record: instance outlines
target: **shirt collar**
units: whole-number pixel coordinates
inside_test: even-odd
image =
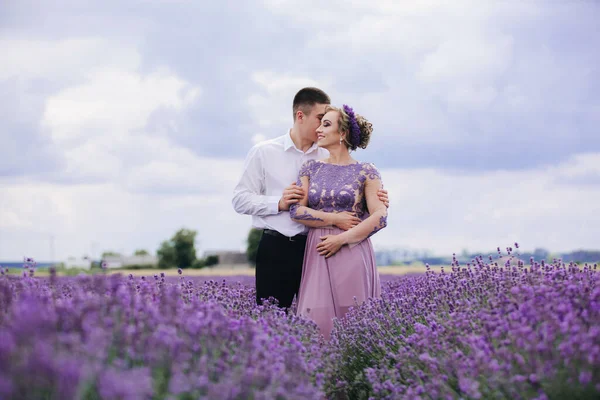
[[[301,150],[297,148],[291,138],[291,130],[287,130],[289,131],[285,134],[284,141],[283,146],[284,144],[284,151],[288,151],[291,147],[298,151],[302,152]],[[314,151],[318,150],[318,146],[316,142],[307,150],[306,154],[312,153]]]

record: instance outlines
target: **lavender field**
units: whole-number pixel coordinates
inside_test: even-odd
[[[388,399],[600,399],[600,280],[596,265],[566,265],[561,262],[500,263],[493,258],[480,257],[463,266],[456,261],[443,271],[403,277],[383,276],[383,297],[352,309],[346,318],[337,323],[329,343],[322,342],[315,326],[271,304],[256,307],[252,277],[203,278],[151,276],[101,275],[38,278],[26,269],[23,276],[0,275],[0,399],[10,399]]]

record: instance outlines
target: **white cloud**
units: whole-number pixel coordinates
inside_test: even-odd
[[[42,122],[43,132],[60,149],[66,160],[66,168],[60,180],[66,180],[69,184],[34,182],[29,183],[4,181],[0,215],[0,259],[18,259],[27,254],[42,260],[51,258],[50,239],[55,238],[55,256],[60,259],[73,255],[91,254],[97,257],[101,251],[109,249],[128,252],[140,247],[155,251],[161,241],[169,237],[182,226],[198,226],[209,220],[216,235],[208,234],[206,246],[210,246],[214,237],[226,237],[233,220],[237,225],[241,221],[229,206],[230,196],[241,169],[242,161],[199,157],[189,149],[175,144],[168,135],[178,128],[178,116],[201,98],[201,89],[181,78],[165,67],[141,72],[140,56],[135,48],[93,40],[42,43],[23,41],[10,44],[28,51],[13,52],[12,64],[0,68],[0,77],[17,78],[24,82],[40,78],[61,81],[62,88],[45,100],[45,109]],[[146,127],[153,114],[167,109],[166,130],[148,133]],[[82,54],[88,61],[72,62],[73,54]],[[19,70],[15,67],[20,63],[32,64],[29,69]],[[50,68],[38,67],[49,62]],[[76,74],[76,80],[65,79]]]
[[[241,233],[246,232],[250,225],[249,217],[237,215],[230,205],[231,187],[220,187],[217,181],[217,192],[209,195],[176,193],[157,196],[131,192],[119,185],[109,183],[92,185],[16,184],[4,186],[2,205],[0,212],[0,260],[17,260],[26,255],[43,261],[50,259],[50,237],[54,237],[56,259],[64,259],[69,256],[92,255],[98,257],[103,250],[113,250],[131,253],[138,248],[145,248],[152,252],[157,250],[161,241],[170,238],[181,226],[198,230],[199,251],[215,248],[243,248],[245,237]],[[192,171],[198,176],[209,171]],[[219,180],[218,174],[213,174],[213,179]]]
[[[387,121],[393,113],[398,129],[389,128],[379,133],[388,137],[402,137],[419,144],[459,144],[485,132],[471,132],[458,128],[455,118],[471,112],[494,112],[509,109],[513,112],[521,112],[548,104],[541,94],[556,88],[558,78],[551,62],[548,69],[538,64],[532,72],[525,58],[516,53],[516,48],[523,49],[523,37],[514,37],[514,27],[532,22],[542,14],[542,2],[484,2],[473,0],[462,0],[451,2],[432,0],[417,1],[367,0],[321,2],[313,1],[303,3],[307,9],[314,9],[316,13],[300,13],[292,1],[265,0],[265,4],[271,11],[307,28],[315,36],[307,39],[305,57],[321,55],[319,62],[342,74],[354,70],[359,63],[369,65],[361,75],[372,74],[380,77],[381,85],[363,85],[356,91],[350,83],[334,95],[342,101],[351,101],[375,120]],[[511,76],[507,76],[507,71],[513,67]],[[540,51],[536,45],[531,51]],[[514,25],[506,26],[508,20]]]
[[[221,193],[225,190],[232,188],[235,184],[242,167],[242,161],[232,161],[215,158],[194,158],[188,161],[168,161],[162,160],[152,161],[139,166],[128,172],[123,183],[126,188],[132,191],[152,194],[165,193],[175,194],[180,193],[199,193],[208,194]]]
[[[473,80],[480,81],[486,81],[503,73],[510,64],[512,55],[512,38],[505,36],[487,38],[482,36],[473,36],[471,31],[467,36],[456,35],[444,41],[433,51],[424,56],[417,76],[427,83],[436,84],[451,81],[469,82]]]
[[[162,240],[166,239],[182,226],[198,230],[199,249],[243,249],[251,218],[236,214],[231,207],[231,192],[243,166],[241,162],[226,163],[215,160],[184,160],[183,165],[175,164],[163,161],[146,165],[127,177],[133,182],[131,187],[113,183],[72,186],[45,184],[6,184],[0,210],[0,259],[17,258],[27,254],[45,260],[49,255],[49,233],[55,234],[57,256],[89,254],[95,242],[96,252],[112,249],[131,252],[140,247],[155,251]],[[381,170],[391,201],[387,228],[372,238],[376,248],[403,248],[426,249],[445,256],[466,248],[470,251],[493,252],[497,246],[504,247],[518,241],[525,251],[541,246],[553,251],[569,251],[577,248],[597,248],[596,233],[600,218],[596,210],[600,200],[600,188],[596,186],[561,182],[556,179],[567,176],[572,177],[598,164],[600,153],[581,155],[547,170],[507,171],[466,176],[425,169],[415,170]],[[140,190],[145,181],[149,188],[166,186],[164,193],[148,195]],[[173,181],[178,182],[174,191],[167,186]],[[171,153],[171,157],[185,157],[184,153]],[[213,189],[185,191],[186,186],[198,189]]]
[[[162,178],[161,188],[190,187],[198,188],[187,176],[203,165],[189,150],[178,147],[169,140],[169,132],[161,132],[155,138],[144,131],[152,114],[161,110],[170,110],[168,125],[171,129],[176,130],[178,114],[200,99],[201,89],[185,81],[165,67],[141,73],[139,66],[140,57],[135,48],[124,47],[115,42],[109,45],[103,41],[90,39],[47,43],[48,50],[37,42],[16,42],[29,52],[17,52],[14,62],[28,62],[37,65],[46,61],[57,68],[18,71],[12,67],[4,67],[4,75],[17,74],[24,80],[38,78],[55,79],[57,74],[78,74],[81,78],[72,83],[66,83],[64,88],[45,100],[45,109],[41,123],[44,132],[55,146],[59,146],[66,162],[65,170],[61,179],[79,182],[95,182],[110,181],[123,184],[133,189],[150,190],[149,182],[156,182]],[[87,62],[75,63],[63,61],[79,57],[66,57],[69,51],[89,58]],[[169,166],[163,172],[158,172],[156,165]],[[175,174],[168,179],[168,172]]]
[[[263,141],[267,139],[267,137],[263,134],[260,133],[253,135],[251,139],[253,145]]]
[[[600,154],[596,153],[583,153],[573,157],[560,168],[553,168],[556,172],[555,182],[557,183],[569,185],[584,185],[588,184],[597,185],[600,183]]]
[[[268,129],[272,132],[269,137],[277,136],[284,133],[279,131],[273,131],[274,126],[282,129],[291,127],[293,119],[292,101],[297,91],[303,87],[311,86],[316,87],[324,87],[328,85],[330,81],[324,80],[319,81],[303,76],[299,76],[288,74],[281,74],[268,70],[255,71],[252,75],[252,80],[260,87],[261,91],[250,95],[247,101],[249,107],[249,111],[257,121],[261,128]]]
[[[0,54],[3,54],[3,61],[0,65],[0,81],[6,79],[23,79],[28,80],[42,78],[48,78],[59,81],[80,79],[85,73],[99,65],[106,68],[115,65],[129,69],[138,68],[140,61],[140,55],[123,44],[118,45],[113,42],[97,37],[57,40],[5,39],[0,39]]]
[[[499,36],[488,38],[478,32],[471,32],[467,35],[463,36],[456,35],[442,42],[438,48],[424,57],[416,73],[417,78],[424,82],[432,92],[444,98],[449,105],[456,106],[463,106],[469,109],[483,109],[490,105],[497,95],[498,91],[494,83],[496,77],[502,76],[509,66],[512,60],[512,38],[505,36]]]
[[[167,71],[156,71],[144,76],[135,71],[122,68],[98,68],[87,76],[87,82],[79,86],[68,88],[47,100],[46,110],[42,124],[49,129],[53,139],[66,145],[88,136],[100,136],[109,138],[118,143],[120,137],[126,136],[130,132],[144,128],[151,113],[162,107],[181,110],[196,100],[200,92],[199,88],[190,85]]]
[[[58,185],[34,183],[8,183],[3,185],[3,192],[0,198],[0,231],[29,233],[33,235],[50,233],[55,229],[72,229],[76,227],[77,214],[69,197],[63,195],[64,190]]]
[[[299,87],[308,86],[316,86],[319,84],[314,80],[307,77],[302,77],[287,75],[282,75],[275,73],[272,71],[259,71],[252,74],[252,79],[266,90],[269,95],[279,95]]]
[[[600,200],[600,187],[575,183],[565,185],[561,178],[590,170],[591,165],[599,165],[600,153],[572,157],[569,161],[550,168],[527,171],[505,171],[472,175],[447,174],[434,170],[383,170],[382,175],[391,200],[388,228],[380,233],[374,241],[381,247],[402,246],[433,250],[442,255],[449,255],[467,248],[471,251],[492,252],[498,246],[503,248],[517,241],[526,249],[542,247],[555,251],[568,251],[580,248],[597,248],[597,241],[594,232],[600,223],[600,217],[596,210]]]
[[[486,251],[518,241],[527,248],[543,246],[556,251],[595,246],[600,161],[591,129],[599,123],[596,87],[593,19],[579,3],[532,1],[522,2],[357,0],[322,2],[305,0],[300,13],[297,4],[288,0],[266,0],[267,9],[252,8],[264,23],[273,22],[266,30],[241,29],[249,35],[218,38],[198,51],[182,52],[180,48],[197,49],[197,37],[220,28],[232,32],[226,21],[215,21],[203,6],[145,14],[143,22],[117,8],[81,8],[82,20],[118,18],[129,32],[103,32],[99,25],[88,29],[105,36],[35,41],[36,29],[23,27],[16,31],[23,39],[0,39],[0,81],[7,94],[5,111],[12,129],[34,136],[37,124],[43,122],[43,132],[67,163],[62,176],[34,174],[39,180],[50,176],[70,183],[66,185],[27,181],[24,177],[0,178],[0,259],[29,255],[47,259],[49,234],[55,234],[57,256],[88,254],[93,241],[101,249],[132,251],[139,246],[153,250],[183,224],[198,229],[203,248],[242,248],[251,218],[234,214],[230,204],[231,190],[240,173],[242,161],[197,156],[191,148],[175,144],[170,135],[177,132],[202,142],[208,133],[182,129],[199,121],[187,114],[212,100],[223,113],[214,117],[243,133],[232,140],[249,143],[282,134],[292,123],[291,101],[298,88],[310,85],[326,89],[335,104],[348,103],[374,123],[377,141],[398,158],[406,157],[404,144],[424,147],[419,157],[434,159],[430,165],[444,162],[429,147],[466,157],[465,148],[493,155],[500,145],[532,152],[530,166],[547,159],[540,152],[558,157],[580,151],[584,145],[589,152],[547,169],[477,174],[426,169],[382,170],[392,201],[389,228],[374,237],[376,246],[401,246],[432,249],[442,254],[468,249]],[[36,159],[21,160],[18,154],[23,144],[0,130],[1,148],[14,148],[15,158],[5,157],[2,170],[12,172],[17,161],[35,163]],[[246,105],[253,123],[233,121],[226,107],[231,98]],[[224,78],[205,74],[204,62],[220,71],[234,69],[237,73]],[[181,31],[178,24],[184,14],[200,22]],[[78,25],[44,37],[76,36]],[[72,23],[71,11],[56,15]],[[464,165],[455,159],[444,165]],[[194,82],[210,82],[205,88]],[[248,67],[256,71],[248,78]]]

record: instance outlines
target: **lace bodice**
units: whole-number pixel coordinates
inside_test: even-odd
[[[367,179],[381,179],[381,175],[373,164],[359,162],[347,165],[337,165],[315,160],[311,160],[304,163],[300,170],[297,184],[301,185],[301,177],[305,176],[309,178],[308,199],[308,207],[314,210],[329,212],[355,211],[359,218],[366,219],[369,215],[364,190]],[[290,212],[294,215],[298,205],[291,205]]]

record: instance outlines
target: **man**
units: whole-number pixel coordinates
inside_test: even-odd
[[[234,190],[232,202],[235,211],[240,214],[252,215],[253,227],[264,230],[257,249],[256,264],[256,304],[261,304],[262,300],[272,296],[277,299],[281,307],[288,308],[299,289],[308,228],[292,220],[289,215],[289,207],[303,198],[303,190],[295,184],[301,166],[306,161],[312,159],[325,159],[329,155],[327,151],[318,147],[316,130],[320,125],[326,105],[331,103],[329,96],[319,88],[308,87],[300,90],[295,96],[293,102],[293,126],[286,134],[257,144],[251,148],[246,159],[242,176]],[[378,195],[388,206],[387,191],[383,190]]]

